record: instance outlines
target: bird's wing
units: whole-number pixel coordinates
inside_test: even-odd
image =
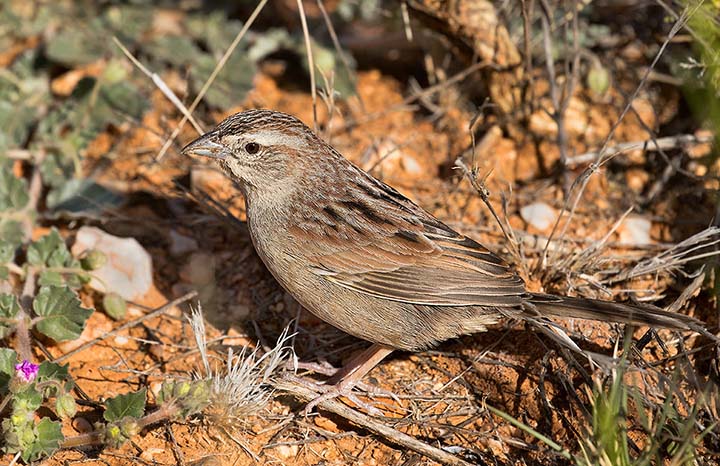
[[[364,181],[372,180],[372,184],[361,184],[361,191],[345,197],[354,201],[321,205],[322,214],[292,227],[289,233],[305,238],[303,255],[311,261],[313,272],[341,286],[382,298],[416,304],[443,306],[463,306],[474,305],[508,307],[518,306],[526,292],[523,281],[503,260],[475,241],[457,233],[390,187],[368,176]]]

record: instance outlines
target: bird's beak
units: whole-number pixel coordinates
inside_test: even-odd
[[[184,155],[198,155],[223,160],[229,155],[227,148],[222,144],[217,141],[217,132],[213,131],[201,136],[185,146],[180,152]]]

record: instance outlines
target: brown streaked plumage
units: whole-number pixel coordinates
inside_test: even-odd
[[[393,349],[419,351],[449,338],[480,331],[503,318],[572,317],[641,324],[677,329],[703,331],[702,325],[692,318],[652,307],[530,293],[521,278],[503,260],[472,239],[459,234],[389,186],[356,167],[293,116],[268,110],[251,110],[231,116],[183,149],[183,153],[214,157],[243,192],[246,199],[249,230],[258,253],[278,282],[312,313],[344,331],[375,344],[361,359],[341,372],[341,388],[346,389]]]

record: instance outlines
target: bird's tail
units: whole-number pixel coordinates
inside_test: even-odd
[[[566,297],[537,293],[532,293],[526,303],[527,312],[531,312],[550,317],[591,319],[593,320],[642,325],[653,327],[680,330],[691,330],[716,339],[716,337],[707,331],[701,322],[691,317],[677,313],[666,311],[658,307],[646,304],[626,304],[592,299],[573,297]]]

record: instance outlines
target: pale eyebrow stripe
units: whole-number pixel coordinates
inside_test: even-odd
[[[292,147],[306,147],[307,145],[305,138],[277,131],[260,130],[246,135],[247,138],[263,146],[271,146],[282,145]]]

